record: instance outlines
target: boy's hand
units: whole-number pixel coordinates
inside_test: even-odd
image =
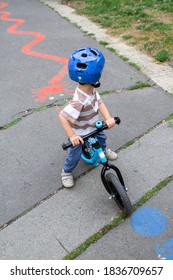
[[[115,118],[110,117],[112,118],[110,118],[106,120],[106,125],[107,123],[108,128],[112,128],[115,124],[116,123],[114,119]]]
[[[75,134],[73,134],[70,138],[70,140],[73,146],[76,146],[81,143],[84,144],[84,143],[83,139],[79,136]]]

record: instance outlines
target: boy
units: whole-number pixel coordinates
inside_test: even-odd
[[[62,126],[73,146],[71,147],[69,155],[66,158],[63,169],[61,174],[63,187],[69,188],[74,186],[74,182],[72,172],[80,160],[82,149],[83,139],[81,137],[91,132],[95,129],[95,123],[98,119],[99,112],[101,113],[109,129],[115,125],[115,120],[111,117],[107,108],[103,101],[101,100],[100,96],[96,90],[100,85],[99,79],[100,79],[105,62],[105,59],[103,55],[100,51],[93,48],[86,47],[86,48],[79,49],[73,52],[69,60],[68,67],[69,75],[72,80],[78,82],[78,85],[75,91],[72,101],[60,112],[59,116]],[[98,140],[105,151],[106,156],[110,160],[116,160],[117,154],[106,147],[106,136],[104,132],[99,132],[97,135]]]

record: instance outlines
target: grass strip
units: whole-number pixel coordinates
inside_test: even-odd
[[[173,120],[173,113],[169,114],[165,119],[165,121],[168,121]]]
[[[0,130],[3,130],[15,125],[18,123],[22,120],[22,118],[18,118],[14,120],[1,127],[0,126]]]
[[[13,120],[5,125],[1,126],[0,129],[0,130],[4,130],[15,125],[21,121],[22,119],[35,112],[38,113],[42,111],[46,110],[53,107],[64,106],[66,103],[66,101],[61,101],[63,102],[58,103],[55,101],[56,102],[46,105],[44,105],[40,107],[29,109],[20,113],[13,117],[17,118]],[[16,117],[18,116],[20,115],[20,117]]]
[[[165,121],[169,122],[168,123],[168,127],[170,128],[173,128],[173,120],[172,122],[173,118],[173,113],[172,113],[166,117]]]
[[[120,224],[127,218],[125,214],[120,214],[120,216],[116,218],[110,223],[105,226],[98,232],[91,236],[82,243],[79,247],[72,251],[62,259],[66,260],[73,260],[76,258],[92,245],[100,239],[107,233],[112,229],[116,227]],[[132,214],[135,211],[145,203],[151,198],[158,193],[161,189],[169,184],[173,179],[173,175],[170,176],[163,180],[150,190],[143,195],[133,206]]]
[[[151,85],[149,83],[145,82],[140,82],[142,83],[138,83],[127,88],[129,90],[141,89],[147,87],[151,87]]]

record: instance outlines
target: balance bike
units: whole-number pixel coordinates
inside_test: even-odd
[[[110,195],[110,199],[114,199],[114,200],[123,213],[125,213],[128,217],[132,212],[132,205],[129,198],[127,194],[127,189],[124,182],[122,175],[119,169],[114,165],[109,163],[101,146],[100,145],[96,135],[100,132],[108,128],[104,121],[97,121],[95,125],[96,129],[92,132],[88,134],[83,137],[84,143],[82,146],[82,152],[81,157],[84,162],[97,166],[101,163],[103,166],[101,172],[101,179],[104,186],[106,190]],[[65,150],[72,146],[71,142],[62,145],[62,148]],[[120,117],[115,117],[116,124],[120,124]],[[114,171],[113,173],[111,172],[108,173],[109,170]]]

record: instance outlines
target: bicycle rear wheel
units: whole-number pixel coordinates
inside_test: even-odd
[[[132,205],[130,201],[126,191],[122,184],[121,184],[119,180],[114,174],[110,173],[106,174],[106,181],[112,197],[115,201],[120,209],[128,216],[132,213]]]

